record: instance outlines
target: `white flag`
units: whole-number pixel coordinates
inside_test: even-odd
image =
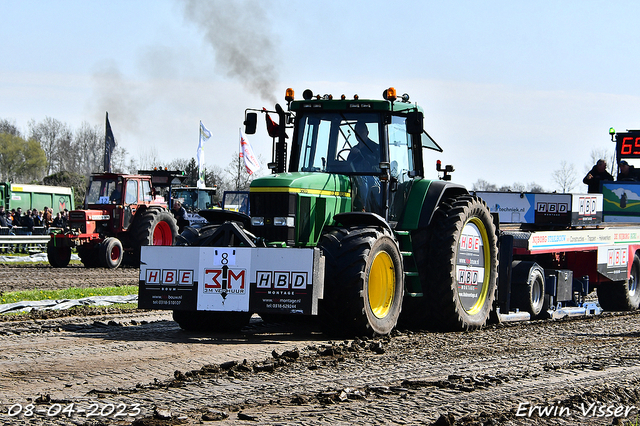
[[[207,141],[211,137],[211,133],[204,125],[200,120],[199,144],[197,152],[198,164],[198,176],[197,187],[201,188],[205,187],[204,174],[205,176],[204,161],[204,157],[203,142]]]
[[[200,120],[200,140],[202,141],[206,141],[211,137],[211,133],[204,125]]]
[[[261,165],[257,158],[254,154],[251,145],[243,137],[240,130],[240,137],[241,151],[240,156],[244,158],[244,161],[247,172],[250,175],[260,169]]]

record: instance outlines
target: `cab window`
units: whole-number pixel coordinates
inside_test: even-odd
[[[149,181],[141,181],[141,188],[143,199],[146,202],[151,202],[152,200],[151,190],[150,183]]]
[[[390,172],[391,176],[397,179],[400,184],[410,179],[409,172],[412,168],[411,166],[412,162],[409,136],[406,131],[405,117],[397,116],[393,116],[392,121],[388,126],[389,149],[390,167]]]
[[[127,181],[126,189],[125,204],[136,204],[138,201],[138,182],[134,180],[131,180]]]

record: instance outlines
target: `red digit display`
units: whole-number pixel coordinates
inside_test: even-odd
[[[635,132],[619,133],[616,134],[616,145],[618,158],[640,158],[640,132],[634,131]]]

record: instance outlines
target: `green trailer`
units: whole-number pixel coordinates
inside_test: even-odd
[[[21,208],[24,210],[29,209],[37,209],[41,211],[46,207],[52,208],[54,216],[58,212],[66,210],[70,211],[74,209],[74,196],[73,189],[68,187],[49,186],[45,185],[21,184],[10,183],[0,183],[0,198],[6,210]]]

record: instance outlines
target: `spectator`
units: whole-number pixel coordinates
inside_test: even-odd
[[[7,216],[5,211],[4,206],[0,205],[0,226],[3,227],[10,227],[10,221]]]
[[[22,219],[22,225],[25,229],[26,231],[26,235],[32,235],[34,226],[34,219],[32,211],[27,209],[26,214]]]
[[[636,172],[634,166],[630,166],[626,160],[621,160],[619,164],[619,172],[617,176],[617,181],[637,181],[638,177]]]
[[[603,159],[599,159],[597,162],[584,178],[582,182],[588,186],[588,193],[599,193],[602,180],[603,181],[613,181],[613,177],[610,173],[606,171],[606,161]]]
[[[14,226],[22,227],[22,222],[23,216],[21,207],[18,207],[15,211],[12,222]]]
[[[62,216],[64,227],[66,227],[68,223],[69,215],[69,211],[65,208],[62,213]]]
[[[42,226],[42,214],[38,209],[34,209],[31,211],[32,215],[34,224],[34,226],[38,227]]]
[[[52,210],[46,206],[45,205],[44,210],[42,217],[43,226],[46,228],[50,227],[52,222]]]
[[[185,226],[189,226],[186,209],[182,205],[180,201],[174,200],[173,205],[171,211],[175,219],[176,219],[179,230],[181,234]]]
[[[64,226],[64,221],[60,212],[58,212],[52,222],[51,226],[58,228],[63,228]]]

